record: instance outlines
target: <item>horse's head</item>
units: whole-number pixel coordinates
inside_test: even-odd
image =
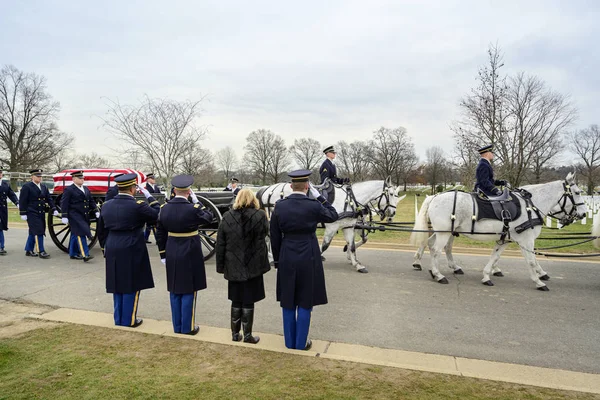
[[[398,202],[405,198],[407,195],[399,196],[401,187],[393,186],[391,183],[391,179],[388,177],[384,183],[382,192],[380,196],[376,199],[375,206],[377,212],[382,221],[392,222],[394,217],[396,213],[396,209]]]
[[[564,192],[558,203],[549,215],[559,220],[562,225],[568,225],[578,219],[582,219],[587,215],[588,209],[581,195],[581,191],[575,183],[575,172],[570,172],[563,183]]]

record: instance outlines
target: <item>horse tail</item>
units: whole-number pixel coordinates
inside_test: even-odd
[[[592,236],[600,236],[600,215],[596,215],[594,219],[593,218]],[[599,248],[600,248],[600,238],[596,238],[593,242],[594,247]]]
[[[413,228],[414,232],[411,233],[411,244],[419,246],[427,240],[429,236],[428,229],[428,209],[432,200],[433,200],[435,196],[427,196],[420,209],[416,219],[415,224]]]

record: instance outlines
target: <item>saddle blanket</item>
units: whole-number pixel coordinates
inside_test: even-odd
[[[521,214],[521,204],[517,195],[513,192],[511,192],[511,197],[506,201],[490,201],[486,199],[483,199],[476,194],[478,193],[471,193],[471,194],[477,203],[478,208],[477,221],[485,219],[503,220],[503,212],[509,220],[515,220],[519,218]]]

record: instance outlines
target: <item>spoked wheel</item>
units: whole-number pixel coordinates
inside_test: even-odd
[[[202,250],[205,262],[206,261],[216,254],[216,243],[218,227],[222,220],[222,216],[218,208],[209,200],[201,196],[198,196],[199,201],[213,214],[213,218],[212,222],[199,228],[199,234],[202,245]]]
[[[52,240],[57,247],[65,253],[69,253],[69,245],[71,230],[69,225],[63,223],[61,219],[61,211],[60,202],[62,195],[61,193],[54,201],[55,201],[56,208],[59,213],[59,217],[54,217],[52,213],[48,213],[47,221],[49,234]],[[90,249],[98,242],[97,231],[97,222],[95,215],[91,215],[90,224],[90,228],[92,236],[92,239],[86,238],[88,246]],[[99,208],[103,201],[95,198]]]

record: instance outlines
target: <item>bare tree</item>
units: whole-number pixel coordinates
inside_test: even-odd
[[[346,176],[350,178],[352,182],[364,181],[368,178],[369,164],[369,159],[367,150],[368,146],[366,142],[362,141],[356,141],[349,143],[343,141],[336,143],[337,153],[336,162],[340,167],[339,176]]]
[[[425,171],[425,173],[427,180],[431,186],[432,190],[432,194],[436,193],[436,187],[439,182],[443,179],[444,173],[444,169],[448,163],[445,157],[444,152],[442,148],[438,146],[434,146],[426,149],[426,157],[427,161]]]
[[[403,163],[406,161],[410,165],[410,160],[414,155],[414,148],[405,128],[401,127],[390,129],[383,127],[374,132],[373,138],[368,145],[368,150],[370,161],[376,176],[380,179],[386,179],[389,175],[399,181],[401,173],[406,171],[399,171],[404,167]]]
[[[592,195],[599,177],[600,169],[600,131],[599,126],[594,124],[588,128],[575,132],[571,132],[569,136],[572,150],[578,155],[582,162],[580,169],[581,173],[587,180],[587,194]]]
[[[213,158],[212,154],[209,150],[202,147],[196,143],[190,147],[183,153],[181,161],[178,168],[178,172],[182,174],[197,176],[202,171],[207,169],[207,167],[213,165]]]
[[[317,168],[322,157],[321,145],[318,141],[312,138],[303,138],[299,139],[296,139],[290,149],[293,158],[300,168],[306,169],[311,171]]]
[[[25,73],[12,66],[4,66],[0,72],[0,162],[8,166],[10,171],[20,171],[52,164],[56,154],[67,149],[72,138],[60,131],[57,126],[57,122],[60,106],[47,92],[46,82],[44,77],[31,73]],[[12,186],[17,183],[11,182]]]
[[[269,130],[260,129],[250,133],[246,138],[246,142],[244,160],[256,174],[261,184],[267,184],[267,177],[274,183],[278,181],[281,175],[289,165],[289,158],[285,144],[282,138]]]
[[[147,173],[154,172],[152,169],[152,164],[147,158],[144,152],[138,148],[134,147],[121,151],[112,151],[119,156],[112,157],[113,163],[123,168],[133,169],[139,171]],[[157,176],[157,180],[161,180]]]
[[[51,171],[55,172],[62,171],[62,170],[75,168],[77,161],[78,156],[75,152],[70,149],[65,149],[56,153],[55,153],[51,160],[45,167]],[[72,137],[71,140],[75,140]]]
[[[76,165],[74,168],[88,169],[103,168],[110,168],[111,166],[109,161],[105,158],[101,156],[94,152],[88,154],[82,154],[78,156],[78,160]]]
[[[202,100],[196,101],[178,101],[163,99],[152,99],[146,96],[137,106],[123,105],[116,101],[108,100],[108,111],[102,119],[104,126],[110,130],[116,137],[144,154],[155,174],[163,178],[165,182],[169,182],[180,166],[187,151],[199,144],[206,134],[205,129],[196,127],[195,123],[200,114],[200,104]]]
[[[215,161],[218,168],[222,170],[227,180],[231,177],[237,165],[237,157],[234,150],[231,146],[226,146],[226,147],[216,152],[215,157]]]

